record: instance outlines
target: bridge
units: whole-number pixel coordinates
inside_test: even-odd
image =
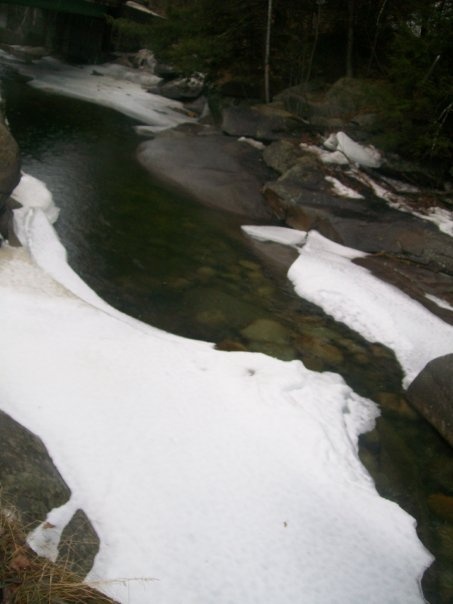
[[[62,13],[67,13],[95,17],[101,17],[114,11],[125,4],[125,0],[1,0],[0,4],[17,5],[22,5],[34,8],[46,9]]]

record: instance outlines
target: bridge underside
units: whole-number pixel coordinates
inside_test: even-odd
[[[60,12],[96,17],[102,17],[112,9],[119,7],[122,1],[117,0],[100,0],[99,2],[87,0],[1,0],[0,4],[20,5],[51,10]]]

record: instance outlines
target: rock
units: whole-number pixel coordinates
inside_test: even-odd
[[[252,352],[257,352],[265,354],[272,357],[277,358],[283,361],[291,361],[297,359],[297,354],[295,350],[290,346],[276,342],[254,341],[249,345],[248,350]]]
[[[168,79],[169,80],[177,77],[180,75],[178,70],[173,66],[165,63],[157,62],[154,68],[154,74],[164,79]]]
[[[285,108],[307,122],[319,131],[345,130],[350,134],[355,134],[358,129],[370,132],[379,131],[379,114],[382,97],[385,93],[382,81],[350,78],[344,77],[333,84],[322,97],[318,90],[313,92],[303,85],[290,88],[279,94],[277,98],[283,102]]]
[[[319,359],[323,365],[335,366],[341,364],[344,360],[343,354],[339,348],[329,342],[309,334],[300,335],[296,340],[296,348],[301,353],[304,364],[310,358]]]
[[[355,263],[364,267],[380,279],[397,287],[446,322],[453,325],[453,311],[446,306],[453,308],[453,275],[445,272],[435,271],[429,266],[424,266],[416,262],[408,261],[410,259],[384,254],[355,259]],[[445,306],[441,306],[433,300],[444,300]]]
[[[317,160],[312,155],[310,160],[303,158],[277,181],[265,184],[264,193],[266,200],[276,217],[285,221],[288,226],[304,230],[316,229],[323,235],[345,246],[370,253],[379,253],[384,252],[412,261],[432,270],[453,275],[453,246],[449,236],[441,232],[434,226],[414,216],[400,212],[389,207],[379,199],[351,199],[332,196],[322,190],[327,188],[323,173]]]
[[[262,342],[271,342],[281,344],[287,344],[290,339],[290,333],[286,328],[274,320],[268,319],[258,319],[240,331],[241,335],[245,338],[251,341]]]
[[[453,447],[453,415],[452,411],[453,391],[453,353],[437,358],[429,362],[410,385],[407,391],[407,396],[412,405],[430,422]]]
[[[70,498],[70,491],[63,479],[54,465],[41,440],[6,414],[0,410],[0,483],[3,500],[11,504],[18,509],[26,524],[44,520],[51,509],[60,506]]]
[[[135,68],[147,71],[151,73],[155,73],[157,62],[151,50],[145,49],[140,49],[132,58],[132,63]]]
[[[442,493],[438,493],[428,496],[428,505],[431,510],[438,516],[443,520],[453,523],[453,496],[446,495]]]
[[[204,88],[204,76],[198,72],[189,77],[177,78],[161,83],[157,86],[157,93],[167,98],[181,101],[197,99],[202,93]]]
[[[98,536],[91,523],[83,510],[79,509],[75,513],[70,521],[63,530],[60,543],[59,553],[57,561],[62,563],[73,572],[82,577],[86,576],[93,566],[94,559],[99,550],[100,541]]]
[[[4,203],[12,191],[18,185],[20,178],[20,156],[18,146],[5,124],[0,120],[0,213]]]
[[[387,411],[399,417],[409,420],[416,420],[419,416],[403,397],[391,392],[379,392],[376,398],[376,400],[381,407]]]
[[[242,136],[267,141],[277,140],[284,135],[299,133],[301,129],[300,121],[278,104],[270,104],[268,105],[259,105],[251,107],[243,106],[231,106],[224,109],[222,113],[222,120],[221,127],[222,131],[229,135],[238,137]]]
[[[298,145],[288,140],[283,139],[278,141],[273,142],[264,149],[263,154],[263,158],[267,165],[281,174],[286,172],[295,165],[298,160],[302,157],[303,153]]]
[[[269,219],[271,214],[264,201],[261,191],[263,185],[270,173],[261,160],[261,153],[252,147],[233,140],[206,127],[180,128],[142,144],[138,151],[138,158],[141,164],[158,179],[188,195],[205,205],[228,211],[252,219]]]

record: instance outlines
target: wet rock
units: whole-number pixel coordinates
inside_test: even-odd
[[[281,138],[283,135],[294,134],[300,131],[300,122],[295,116],[285,110],[281,104],[270,104],[268,105],[258,105],[253,107],[241,106],[231,106],[224,109],[222,113],[222,120],[221,127],[222,131],[229,135],[238,137],[242,136],[267,141],[272,141]]]
[[[449,443],[453,446],[453,415],[452,411],[453,391],[453,354],[449,354],[435,359],[429,362],[410,385],[407,391],[407,396],[412,405],[430,422]]]
[[[449,522],[453,522],[453,497],[442,493],[437,493],[429,496],[428,499],[428,505],[431,510],[440,518]]]
[[[303,153],[299,146],[293,142],[288,140],[282,139],[283,140],[275,141],[266,147],[263,152],[263,158],[267,165],[281,174],[286,172],[296,164],[297,160],[302,157]]]
[[[94,559],[99,550],[100,541],[98,536],[87,516],[80,508],[74,515],[63,531],[60,542],[59,555],[57,561],[64,563],[65,566],[82,577],[86,576],[93,566]]]
[[[380,101],[384,92],[382,82],[343,77],[336,82],[322,95],[317,91],[313,92],[305,85],[301,85],[287,89],[278,95],[277,99],[282,101],[286,109],[295,114],[319,131],[345,129],[349,134],[357,135],[358,130],[369,132],[374,132],[380,129],[379,119]]]
[[[295,342],[297,349],[302,355],[304,362],[306,357],[315,357],[321,360],[323,364],[326,364],[330,366],[335,366],[340,364],[345,360],[342,351],[337,347],[331,343],[309,334],[305,334],[298,337]]]
[[[370,256],[354,260],[355,263],[366,268],[380,279],[397,287],[424,306],[433,313],[448,323],[453,324],[453,311],[436,303],[435,299],[442,301],[453,308],[453,275],[438,270],[434,270],[429,266],[424,266],[405,258],[381,254],[383,255]],[[447,246],[445,252],[449,251]]]
[[[258,319],[249,325],[241,331],[241,335],[245,338],[251,341],[266,342],[272,342],[282,344],[288,343],[290,339],[290,333],[286,328],[276,321],[269,319]]]
[[[227,324],[226,318],[224,313],[220,310],[216,309],[209,309],[198,312],[195,318],[197,322],[205,325],[212,326],[224,325]]]
[[[256,314],[256,310],[254,306],[244,301],[242,297],[228,294],[224,292],[220,292],[216,289],[207,287],[200,287],[196,289],[188,290],[183,296],[181,305],[187,312],[205,319],[211,317],[219,317],[220,312],[224,318],[225,324],[231,329],[242,328],[250,322]]]
[[[177,128],[172,137],[167,134],[143,143],[138,149],[138,158],[141,164],[158,179],[195,199],[205,205],[228,211],[252,219],[270,219],[270,212],[263,199],[260,189],[270,174],[262,162],[260,152],[248,145],[244,145],[221,134],[213,132],[211,128],[195,127],[191,129]]]
[[[258,341],[254,342],[251,342],[248,348],[251,352],[259,352],[279,359],[283,361],[291,361],[297,359],[297,354],[295,350],[291,347],[287,345],[275,342]]]
[[[204,87],[204,75],[196,73],[189,77],[177,78],[162,83],[157,86],[157,93],[166,98],[183,101],[197,99],[202,94]]]
[[[20,160],[19,149],[7,126],[3,122],[0,115],[0,213],[4,205],[4,203],[19,182],[20,178]]]
[[[419,416],[403,397],[391,392],[380,392],[376,398],[376,402],[385,410],[398,416],[408,420],[416,420]]]
[[[286,225],[303,230],[315,229],[323,235],[345,246],[370,253],[379,253],[384,252],[406,258],[430,269],[453,275],[453,245],[450,237],[440,231],[434,226],[416,217],[390,208],[382,201],[375,199],[352,199],[335,197],[321,190],[327,186],[316,159],[304,158],[275,182],[267,183],[264,189],[264,195],[275,216],[286,221]]]
[[[225,339],[215,345],[215,349],[223,351],[240,352],[246,352],[247,348],[241,343],[235,340],[229,339]]]
[[[41,440],[6,414],[0,410],[0,485],[3,499],[18,509],[26,524],[43,521],[50,510],[65,503],[70,498],[70,491],[63,479],[54,465],[44,445]]]

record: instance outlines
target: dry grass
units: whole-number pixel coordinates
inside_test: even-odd
[[[0,508],[0,604],[114,604],[113,600],[84,583],[82,578],[69,570],[63,562],[55,564],[44,558],[38,556],[27,544],[25,538],[25,531],[21,524],[19,515],[15,512],[8,509]]]

